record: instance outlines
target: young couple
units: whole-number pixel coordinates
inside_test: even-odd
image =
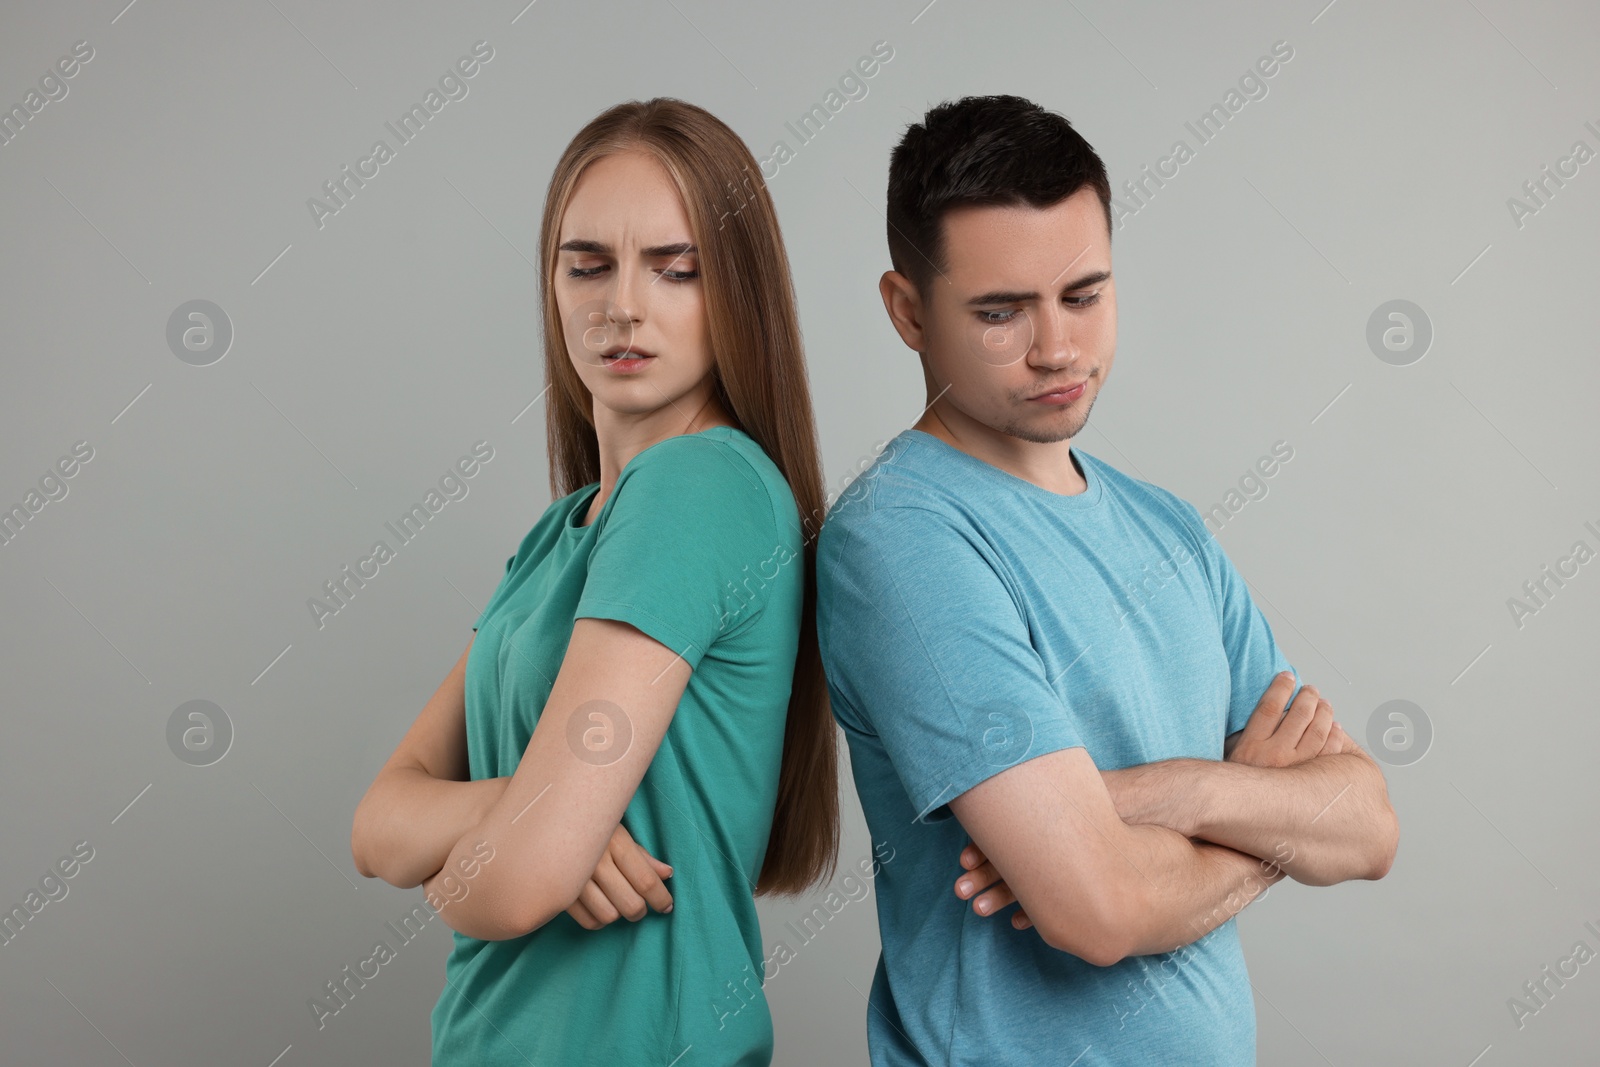
[[[1109,186],[1102,161],[1065,118],[1011,95],[943,103],[909,128],[891,157],[887,212],[890,261],[879,288],[894,329],[920,357],[929,406],[826,512],[818,448],[790,274],[775,211],[747,146],[709,112],[670,98],[619,104],[580,130],[557,164],[544,207],[540,251],[552,503],[521,542],[464,652],[356,808],[351,845],[357,869],[403,888],[422,885],[456,938],[432,1021],[435,1064],[599,1063],[680,1067],[770,1064],[775,1043],[766,999],[748,978],[765,967],[755,894],[800,894],[831,879],[838,860],[837,722],[873,839],[894,849],[876,874],[882,951],[865,1013],[873,1065],[1254,1063],[1254,1008],[1233,915],[1283,876],[1314,886],[1387,873],[1399,834],[1380,769],[1334,722],[1329,704],[1296,680],[1241,579],[1190,504],[1071,446],[1112,368],[1116,327]]]

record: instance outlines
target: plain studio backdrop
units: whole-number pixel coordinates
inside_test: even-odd
[[[425,1064],[449,931],[432,921],[320,1028],[308,1003],[366,958],[423,896],[359,877],[347,850],[352,812],[379,766],[455,660],[519,540],[549,502],[535,266],[538,216],[554,160],[579,126],[616,101],[670,94],[709,108],[763,159],[793,266],[830,491],[924,408],[919,362],[891,330],[874,286],[888,264],[882,212],[889,149],[931,104],[969,94],[1018,93],[1069,117],[1105,159],[1121,209],[1113,244],[1121,324],[1115,372],[1076,446],[1196,503],[1244,576],[1289,659],[1384,764],[1403,837],[1389,877],[1316,890],[1286,881],[1241,916],[1264,1064],[1570,1064],[1596,1061],[1600,996],[1600,910],[1593,664],[1600,614],[1600,484],[1594,459],[1600,166],[1599,14],[1587,4],[1493,0],[1189,4],[902,2],[748,6],[695,1],[408,4],[150,0],[36,5],[7,0],[0,37],[0,106],[14,106],[0,151],[0,506],[23,506],[0,547],[6,741],[0,755],[0,910],[35,905],[0,951],[1,1059],[13,1064]],[[793,950],[768,984],[779,1065],[864,1062],[866,999],[879,949],[873,895],[762,900],[763,945]],[[307,607],[478,444],[493,457],[338,613],[317,620]],[[476,46],[476,73],[403,145],[388,129]],[[845,763],[841,875],[874,852]],[[394,152],[336,212],[325,190],[382,138]],[[890,53],[869,78],[845,78],[873,50]]]

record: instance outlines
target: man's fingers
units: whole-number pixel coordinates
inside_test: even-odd
[[[1331,706],[1327,701],[1319,698],[1312,721],[1308,725],[1297,747],[1297,755],[1307,759],[1318,754],[1326,743],[1333,724],[1333,714]]]
[[[1318,755],[1337,754],[1348,751],[1350,747],[1349,737],[1337,721],[1333,719],[1326,740]]]
[[[1319,695],[1314,685],[1306,684],[1301,687],[1292,704],[1285,713],[1274,735],[1274,740],[1290,748],[1298,746],[1301,738],[1315,716]]]
[[[956,894],[964,899],[972,898],[1002,879],[992,864],[985,862],[980,866],[959,876],[956,883]]]
[[[1295,678],[1293,672],[1286,671],[1274,676],[1241,733],[1241,742],[1260,740],[1272,735],[1283,719],[1283,710],[1289,702],[1289,695],[1293,690]]]
[[[973,900],[973,910],[981,915],[992,915],[1008,905],[1015,902],[1016,898],[1007,884],[1001,880],[988,890],[982,893]]]

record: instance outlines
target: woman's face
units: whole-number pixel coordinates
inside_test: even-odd
[[[667,171],[651,156],[640,150],[628,150],[599,159],[586,168],[575,187],[560,227],[554,289],[570,360],[597,404],[621,415],[645,415],[672,406],[690,414],[698,410],[711,385],[712,356],[698,256],[684,205]]]

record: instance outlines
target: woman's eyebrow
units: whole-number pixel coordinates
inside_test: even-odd
[[[604,255],[609,255],[613,253],[611,246],[603,242],[587,239],[575,238],[564,242],[558,246],[558,251],[563,251]],[[698,249],[692,242],[681,241],[667,244],[648,247],[641,250],[641,254],[648,258],[654,258],[697,253]]]

